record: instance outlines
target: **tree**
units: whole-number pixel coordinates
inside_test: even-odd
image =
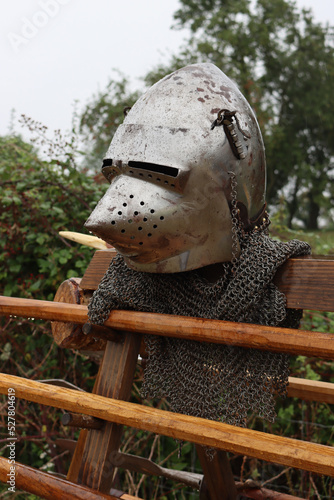
[[[85,145],[85,164],[91,171],[99,171],[102,164],[102,160],[109,146],[113,135],[118,127],[122,122],[124,115],[124,110],[132,106],[139,96],[139,91],[130,92],[129,87],[129,82],[122,76],[120,80],[110,80],[105,90],[93,96],[89,103],[86,106],[80,118],[79,131],[81,138]]]
[[[278,161],[285,161],[291,172],[289,178],[293,188],[288,196],[289,222],[291,227],[292,218],[296,216],[303,221],[308,229],[317,229],[319,215],[327,210],[334,201],[323,195],[329,191],[332,183],[330,176],[334,166],[333,160],[334,150],[334,123],[333,119],[334,105],[334,98],[332,90],[334,82],[334,51],[332,46],[326,43],[327,31],[322,27],[314,23],[308,13],[303,13],[303,33],[297,32],[293,41],[295,48],[289,55],[286,66],[282,70],[274,91],[281,93],[277,122],[277,126],[281,132],[276,136],[276,143],[272,152],[271,163],[279,171]]]
[[[208,60],[214,63],[235,80],[255,111],[264,136],[266,147],[268,170],[267,199],[272,204],[276,202],[284,187],[288,189],[287,204],[290,226],[295,215],[309,228],[316,228],[319,214],[328,208],[329,198],[323,196],[324,189],[330,190],[330,173],[333,168],[333,117],[334,57],[331,28],[315,23],[309,10],[298,11],[294,1],[278,0],[180,0],[181,7],[174,15],[178,28],[190,28],[191,35],[186,47],[179,57],[174,57],[166,67],[161,66],[147,75],[146,81],[151,84],[159,77],[189,62]],[[301,203],[302,197],[308,203]]]

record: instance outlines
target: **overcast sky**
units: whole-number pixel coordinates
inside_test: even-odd
[[[144,75],[158,63],[168,61],[168,55],[177,51],[186,36],[186,32],[171,30],[173,14],[179,6],[178,0],[0,0],[0,51],[2,74],[0,85],[0,135],[7,134],[10,120],[11,109],[15,109],[18,117],[22,112],[52,129],[64,130],[70,127],[74,100],[78,99],[82,106],[97,91],[104,88],[109,78],[116,75],[113,70],[117,69],[132,80],[136,89],[140,84],[138,78]],[[317,20],[334,25],[334,0],[297,0],[298,6],[312,7]]]

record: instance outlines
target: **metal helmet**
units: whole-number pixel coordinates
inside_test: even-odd
[[[86,222],[86,228],[115,247],[130,268],[138,271],[166,273],[185,271],[232,259],[232,232],[231,205],[233,200],[232,177],[237,185],[235,196],[242,223],[246,230],[253,226],[264,210],[266,169],[263,141],[257,121],[248,103],[235,85],[222,71],[212,64],[206,63],[186,66],[165,77],[154,85],[137,101],[115,133],[103,163],[102,171],[110,183],[109,188]]]

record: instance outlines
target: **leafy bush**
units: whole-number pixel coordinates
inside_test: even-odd
[[[63,159],[41,160],[34,148],[17,137],[0,137],[0,185],[1,189],[0,208],[0,293],[11,296],[42,298],[52,300],[56,289],[62,281],[68,277],[80,276],[92,256],[92,250],[69,242],[60,237],[59,231],[64,230],[84,232],[83,224],[105,189],[101,183],[95,181],[100,178],[90,178],[73,164],[73,159],[65,149]]]
[[[102,184],[100,176],[89,177],[83,168],[78,167],[75,160],[74,142],[63,140],[58,132],[53,139],[47,140],[45,127],[26,119],[29,126],[37,135],[45,152],[41,152],[17,136],[0,137],[0,295],[52,300],[59,285],[69,277],[82,276],[94,252],[89,248],[72,243],[60,237],[59,230],[85,231],[82,225],[107,187]],[[61,378],[91,391],[98,366],[87,357],[73,351],[58,349],[52,338],[50,324],[45,322],[1,317],[0,321],[1,329],[0,340],[0,371],[37,380]],[[21,400],[17,402],[16,422],[17,436],[16,459],[26,464],[66,473],[69,462],[69,453],[56,451],[54,444],[56,437],[74,438],[74,432],[61,426],[59,419],[60,411]],[[7,426],[6,398],[2,399],[0,415],[1,423],[0,444],[0,455],[6,456]],[[32,495],[22,494],[15,498],[36,498]],[[4,492],[8,489],[3,485]]]

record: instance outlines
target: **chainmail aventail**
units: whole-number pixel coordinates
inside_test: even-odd
[[[288,258],[310,253],[309,244],[295,240],[284,243],[273,240],[263,231],[253,231],[242,240],[241,255],[236,262],[222,264],[225,274],[214,283],[210,283],[196,271],[172,274],[140,273],[128,268],[119,254],[115,257],[92,298],[88,308],[90,323],[103,324],[112,309],[123,309],[244,322],[272,326],[298,327],[302,312],[286,308],[286,298],[272,282],[275,272]],[[289,357],[288,355],[238,347],[154,336],[145,336],[148,358],[142,390],[143,397],[167,398],[173,411],[180,413],[216,420],[245,427],[248,413],[254,413],[272,422],[276,415],[274,407],[274,391],[284,396],[287,390]]]

